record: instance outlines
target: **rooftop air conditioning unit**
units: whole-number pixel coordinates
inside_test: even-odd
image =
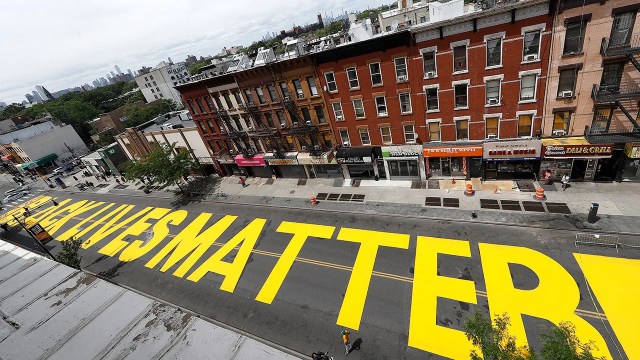
[[[497,134],[488,134],[487,137],[487,139],[495,139],[497,138]]]
[[[306,120],[306,125],[312,125],[312,121],[308,120],[307,122]]]
[[[298,122],[293,122],[293,126],[295,127],[298,126]]]
[[[407,75],[401,75],[397,77],[397,80],[400,82],[407,81],[408,78]]]
[[[524,61],[533,61],[538,59],[538,55],[536,54],[529,54],[524,57]]]
[[[436,72],[434,71],[430,71],[426,73],[426,77],[428,78],[432,78],[436,76]]]
[[[564,98],[569,98],[573,97],[573,91],[568,90],[566,91],[562,91],[561,93],[561,97]]]
[[[499,99],[496,97],[490,97],[492,98],[488,98],[488,104],[493,105],[497,104],[499,103]]]
[[[566,131],[564,130],[553,130],[553,135],[556,136],[562,136],[566,135]]]

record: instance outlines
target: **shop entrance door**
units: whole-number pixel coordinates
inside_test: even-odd
[[[442,176],[448,177],[451,176],[451,173],[450,158],[448,157],[444,158],[441,158]]]
[[[584,159],[574,159],[572,169],[570,177],[573,180],[583,180],[585,177],[585,172],[586,174],[588,160]]]

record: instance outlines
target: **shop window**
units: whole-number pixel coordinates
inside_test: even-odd
[[[256,87],[255,90],[257,96],[260,104],[264,104],[266,103],[266,99],[263,92],[261,87]]]
[[[541,30],[536,30],[534,31],[525,32],[523,39],[523,61],[534,61],[539,59],[540,40],[541,36]]]
[[[397,82],[403,82],[408,80],[408,76],[406,62],[406,58],[402,57],[403,58],[398,58],[394,59],[396,78]]]
[[[536,74],[531,74],[529,75],[525,75],[521,77],[520,82],[521,82],[520,87],[520,101],[535,100],[535,91],[537,76]]]
[[[462,72],[467,71],[467,45],[460,45],[453,48],[454,72]]]
[[[456,123],[456,140],[468,140],[468,120],[457,120]]]
[[[407,113],[411,113],[412,111],[410,95],[407,91],[407,93],[400,93],[399,95],[399,99],[400,103],[401,113],[405,114]]]
[[[347,68],[346,71],[350,89],[354,89],[359,88],[359,82],[357,74],[356,68]]]
[[[430,141],[440,141],[441,137],[440,136],[440,123],[438,122],[429,122],[428,125],[429,133],[429,137]]]
[[[559,74],[558,89],[557,98],[570,98],[574,96],[577,72],[578,68],[576,68],[561,70]]]
[[[294,88],[296,92],[297,98],[304,98],[304,95],[300,80],[298,79],[293,79],[292,82],[294,86]]]
[[[240,106],[243,105],[242,97],[238,91],[235,91],[233,94],[237,104]]]
[[[224,100],[225,98],[225,103],[227,104],[227,108],[229,109],[233,109],[234,108],[233,104],[229,95],[229,93],[225,93],[224,95],[223,93]]]
[[[283,94],[284,97],[290,99],[291,97],[286,83],[284,82],[280,82],[279,85]]]
[[[587,22],[584,18],[583,20],[574,21],[567,24],[565,34],[565,38],[563,52],[564,55],[582,53],[585,30]]]
[[[362,99],[353,99],[352,102],[354,109],[356,119],[357,118],[363,118],[365,117],[365,113]]]
[[[311,96],[316,96],[318,95],[318,91],[316,86],[315,79],[312,77],[310,76],[306,78],[309,89]]]
[[[499,38],[488,39],[486,43],[486,55],[487,59],[486,66],[489,67],[500,66],[502,63],[502,57],[501,59],[502,51],[502,37],[497,37]]]
[[[493,139],[498,138],[498,134],[499,134],[498,130],[499,124],[499,118],[497,117],[489,117],[485,119],[485,125],[486,139]]]
[[[609,43],[609,47],[622,46],[629,45],[633,28],[634,23],[636,18],[636,11],[631,11],[629,12],[619,13],[614,15],[613,20],[611,33]]]
[[[439,110],[438,89],[437,87],[431,87],[433,88],[429,88],[425,89],[427,106],[427,111],[437,111]]]
[[[269,94],[270,97],[272,102],[277,102],[278,100],[278,96],[274,85],[272,84],[268,84],[267,87]]]
[[[493,80],[487,80],[485,85],[486,91],[485,90],[486,96],[485,103],[488,105],[498,105],[500,102],[500,91],[501,79],[495,79]]]
[[[429,50],[431,51],[426,51],[422,53],[423,64],[424,76],[426,78],[431,78],[437,76],[436,58],[436,54],[435,50]]]
[[[343,121],[344,119],[342,107],[340,102],[333,102],[332,105],[333,111],[337,122],[338,121]]]
[[[383,144],[391,144],[392,142],[392,138],[391,134],[390,127],[380,127],[380,129],[382,141]]]
[[[553,131],[553,135],[566,135],[569,130],[569,126],[571,115],[571,111],[559,111],[554,113]]]
[[[382,80],[381,70],[380,63],[370,63],[369,66],[371,78],[371,82],[373,86],[378,85],[382,85],[383,81]]]
[[[531,114],[523,114],[518,116],[518,137],[528,137],[532,136],[532,125],[533,115]]]
[[[415,132],[414,125],[410,124],[406,125],[403,125],[403,130],[405,139],[405,143],[415,143],[416,141],[416,136]]]
[[[460,83],[462,84],[458,84],[454,85],[455,101],[455,108],[467,108],[468,106],[468,84],[466,83]]]
[[[360,140],[361,138],[362,145],[371,145],[370,139],[369,132],[368,128],[362,128],[358,129],[360,136]]]
[[[337,85],[335,79],[334,73],[332,72],[328,72],[324,74],[327,85],[327,89],[330,93],[331,92],[337,91]]]
[[[341,139],[342,145],[346,146],[350,146],[351,145],[348,132],[347,130],[339,130],[340,137]]]
[[[326,123],[326,119],[324,114],[323,107],[321,106],[315,106],[314,108],[318,121],[319,124],[323,124]]]
[[[386,116],[387,114],[386,100],[384,96],[378,96],[374,98],[376,99],[375,100],[377,111],[378,116]]]

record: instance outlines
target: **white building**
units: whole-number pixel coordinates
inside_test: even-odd
[[[190,81],[191,76],[184,62],[176,63],[169,63],[162,61],[156,67],[145,73],[140,73],[135,79],[136,82],[147,102],[150,102],[161,99],[169,99],[174,101],[178,106],[182,106],[182,101],[179,92],[173,88],[179,84],[183,84]]]
[[[424,0],[408,5],[412,0],[398,0],[398,7],[395,9],[380,13],[378,17],[381,32],[385,32],[394,31],[400,28],[428,22],[430,21],[429,4],[427,0]]]

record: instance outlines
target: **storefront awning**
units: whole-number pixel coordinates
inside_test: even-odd
[[[543,158],[553,158],[557,159],[562,158],[608,158],[612,156],[613,144],[591,144],[583,137],[568,137],[566,138],[550,138],[542,140],[543,147],[542,152]]]
[[[323,153],[319,156],[313,156],[309,153],[299,153],[297,159],[299,164],[337,164],[335,157],[335,153],[332,151],[327,152]]]
[[[545,146],[572,145],[588,145],[590,144],[584,137],[580,136],[576,136],[574,137],[568,137],[548,138],[542,139],[542,144]]]
[[[250,158],[246,158],[241,155],[237,155],[234,159],[237,165],[242,166],[265,166],[266,164],[264,157],[264,154],[256,154],[256,155]]]
[[[49,162],[56,160],[58,157],[58,155],[54,153],[52,153],[34,161],[38,166],[40,166],[44,165]]]
[[[337,162],[343,164],[354,164],[371,163],[374,156],[374,147],[342,147],[337,150],[336,154]]]

